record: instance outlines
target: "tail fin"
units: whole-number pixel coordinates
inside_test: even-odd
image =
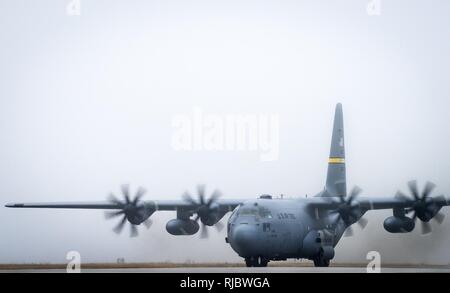
[[[325,191],[322,196],[346,196],[346,177],[345,156],[344,131],[342,105],[340,103],[336,105],[332,137],[330,153],[328,164],[328,168],[327,175]]]

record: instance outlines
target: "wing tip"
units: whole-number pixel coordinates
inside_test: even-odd
[[[8,208],[12,208],[23,207],[24,205],[25,204],[10,203],[9,203],[4,206]]]

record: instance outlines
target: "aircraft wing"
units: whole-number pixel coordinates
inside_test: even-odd
[[[176,219],[168,222],[172,225],[167,229],[172,235],[191,235],[196,233],[199,228],[199,224],[194,224],[201,220],[202,226],[200,237],[205,238],[208,234],[205,225],[210,226],[215,225],[217,229],[221,230],[224,225],[219,222],[225,214],[234,210],[243,200],[228,200],[215,199],[214,201],[204,200],[201,202],[191,202],[184,200],[166,200],[142,201],[130,200],[124,202],[111,200],[110,201],[90,202],[53,202],[31,203],[11,203],[4,206],[10,208],[27,208],[60,209],[95,209],[106,210],[105,215],[106,219],[120,217],[120,221],[112,231],[119,233],[122,231],[127,221],[130,223],[130,236],[134,237],[138,235],[137,226],[143,223],[147,228],[151,225],[151,215],[157,211],[176,211]]]
[[[117,204],[113,204],[109,202],[105,201],[103,202],[53,202],[51,203],[47,202],[37,203],[39,202],[31,203],[10,203],[5,205],[5,207],[12,208],[47,208],[70,209],[121,209]]]
[[[411,200],[406,200],[394,197],[390,198],[386,197],[359,197],[354,201],[361,209],[366,210],[372,210],[404,208],[404,209],[411,208],[415,205],[415,201]],[[334,210],[338,208],[341,203],[338,197],[315,197],[317,198],[312,198],[308,201],[310,207],[327,210]],[[431,197],[427,200],[440,207],[449,206],[450,204],[450,198],[443,196],[436,197]]]
[[[412,200],[406,200],[398,198],[379,198],[373,197],[375,198],[365,198],[357,199],[361,208],[369,210],[389,209],[402,208],[411,208],[415,205],[416,201]],[[437,206],[442,207],[450,205],[450,200],[444,196],[440,196],[436,197],[429,197],[427,201],[431,204],[433,204]]]
[[[106,210],[123,209],[123,203],[107,201],[100,201],[96,202],[44,202],[22,203],[10,203],[5,205],[5,207],[12,208],[44,208],[67,209],[101,209]],[[149,201],[143,201],[139,203],[144,206],[155,211],[169,211],[184,210],[188,211],[190,210],[195,211],[198,207],[198,205],[181,200],[151,200]],[[221,200],[219,199],[215,202],[220,210],[226,210],[231,211],[244,200],[237,200],[227,199]]]
[[[146,190],[140,187],[136,192],[134,196],[131,196],[129,184],[125,184],[120,187],[122,195],[120,199],[111,193],[107,201],[89,202],[59,202],[11,203],[4,206],[10,208],[44,208],[67,209],[93,209],[116,210],[121,210],[129,215],[134,214],[145,214],[149,216],[156,211],[180,211],[187,212],[191,215],[198,212],[201,207],[203,211],[212,212],[216,212],[231,211],[243,201],[241,200],[220,199],[221,193],[216,189],[208,199],[205,195],[205,185],[197,185],[198,199],[194,199],[188,192],[184,193],[181,200],[149,200],[145,201],[141,199],[146,192]]]
[[[354,223],[358,222],[363,229],[367,222],[362,216],[368,211],[371,210],[392,209],[393,215],[385,220],[383,224],[386,230],[393,233],[403,233],[412,231],[415,225],[414,223],[418,218],[421,222],[423,235],[431,231],[430,220],[434,219],[439,223],[443,222],[445,215],[440,212],[441,208],[450,205],[450,198],[443,195],[437,196],[430,196],[435,184],[427,182],[422,192],[418,191],[416,180],[408,183],[411,194],[408,196],[399,191],[395,196],[390,198],[376,197],[359,197],[360,189],[355,187],[347,197],[339,197],[321,196],[323,193],[313,198],[309,199],[308,204],[311,213],[314,213],[318,217],[326,216],[332,214],[337,214],[336,221],[342,220],[348,226]]]
[[[244,200],[220,199],[220,192],[216,190],[212,194],[208,199],[205,195],[205,189],[203,185],[198,186],[198,198],[195,199],[186,192],[181,200],[140,200],[146,190],[139,188],[135,196],[131,198],[128,185],[122,185],[122,191],[123,198],[119,199],[111,194],[107,201],[89,202],[47,202],[25,203],[10,203],[5,206],[9,208],[29,208],[62,209],[97,209],[106,210],[105,215],[107,219],[111,218],[120,217],[121,221],[113,230],[119,234],[127,221],[131,224],[131,236],[137,236],[137,228],[134,226],[144,223],[148,228],[151,222],[150,218],[153,213],[157,211],[176,211],[176,219],[168,222],[167,230],[174,235],[191,235],[197,232],[199,228],[198,223],[200,219],[202,224],[202,236],[206,235],[204,225],[211,226],[216,225],[220,230],[223,225],[219,222],[225,214],[234,210]]]

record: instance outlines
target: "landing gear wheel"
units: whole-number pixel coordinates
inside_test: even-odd
[[[250,258],[245,258],[245,262],[247,267],[252,267],[253,265],[253,260]]]
[[[314,266],[317,267],[329,267],[330,261],[329,259],[325,259],[321,258],[323,259],[314,259]]]
[[[328,259],[324,258],[323,254],[323,250],[321,249],[318,255],[313,259],[315,268],[316,267],[329,267],[330,263],[330,259]]]
[[[245,262],[247,267],[267,267],[269,260],[266,258],[260,256],[258,257],[251,257],[245,258]]]
[[[262,257],[258,257],[257,260],[259,268],[260,267],[267,267],[269,260],[266,258]]]

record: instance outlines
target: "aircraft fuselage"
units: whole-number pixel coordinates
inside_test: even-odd
[[[289,258],[311,258],[317,254],[314,248],[326,245],[330,249],[334,248],[345,229],[342,225],[331,225],[327,222],[328,218],[320,219],[314,210],[309,210],[302,199],[260,199],[247,201],[238,207],[229,218],[227,226],[227,241],[235,252],[245,259],[260,258],[267,261],[272,260],[281,260]],[[334,250],[326,252],[334,254]]]

